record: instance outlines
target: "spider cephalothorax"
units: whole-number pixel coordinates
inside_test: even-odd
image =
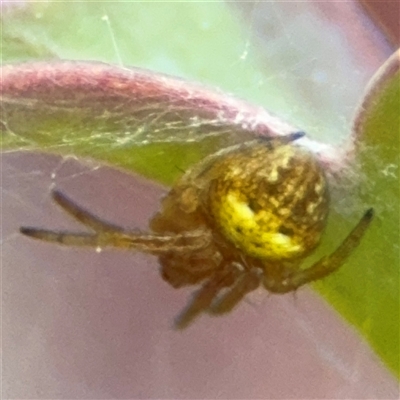
[[[186,327],[200,312],[207,311],[213,314],[222,314],[228,312],[248,293],[262,284],[269,291],[279,293],[292,291],[309,282],[325,277],[340,267],[360,241],[373,216],[372,209],[368,210],[357,225],[332,254],[323,258],[307,269],[301,269],[301,263],[318,245],[324,230],[329,208],[328,185],[323,171],[315,156],[306,150],[292,143],[302,133],[296,133],[283,137],[258,139],[222,150],[206,158],[183,175],[163,200],[161,209],[150,222],[150,232],[146,233],[129,231],[102,221],[78,206],[59,192],[54,192],[54,199],[70,214],[91,229],[94,233],[80,234],[44,230],[33,228],[21,228],[22,233],[39,239],[71,245],[106,246],[134,249],[159,256],[163,278],[175,287],[205,283],[177,321],[177,328]]]

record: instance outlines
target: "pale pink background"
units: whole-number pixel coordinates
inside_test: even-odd
[[[261,290],[255,293],[229,316],[217,318],[204,316],[182,333],[172,329],[173,319],[186,304],[192,290],[175,290],[162,281],[155,258],[135,253],[110,250],[98,253],[91,249],[65,248],[28,239],[18,234],[19,225],[77,230],[81,228],[50,201],[50,189],[54,184],[74,199],[111,221],[133,227],[145,227],[149,217],[156,210],[163,188],[144,180],[89,163],[82,165],[73,160],[41,155],[15,153],[2,156],[3,195],[2,203],[3,321],[3,398],[140,399],[164,398],[175,399],[271,399],[308,399],[315,398],[338,399],[398,399],[398,385],[359,336],[320,298],[308,288],[302,289],[296,295],[272,296]]]

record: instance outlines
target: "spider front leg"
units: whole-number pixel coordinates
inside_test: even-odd
[[[195,295],[188,307],[177,319],[175,325],[176,329],[184,329],[201,313],[205,311],[209,308],[221,289],[233,285],[240,273],[241,272],[230,263],[224,266],[209,279]]]
[[[269,291],[279,293],[284,293],[295,290],[304,284],[324,278],[340,268],[347,259],[359,244],[361,240],[372,220],[374,213],[372,208],[367,210],[359,222],[356,226],[332,254],[324,257],[307,269],[298,271],[281,280],[274,279],[270,280],[266,273],[263,282],[264,285]]]
[[[232,288],[224,295],[214,304],[210,308],[210,313],[215,315],[219,315],[229,313],[235,306],[239,304],[242,299],[249,293],[257,289],[260,283],[261,279],[261,270],[253,269],[242,274]]]
[[[44,241],[53,242],[65,245],[99,247],[115,247],[128,249],[132,249],[157,255],[164,254],[173,251],[177,252],[182,251],[190,251],[204,248],[211,242],[211,233],[203,229],[195,230],[179,234],[165,234],[147,233],[130,231],[102,220],[92,214],[79,206],[66,196],[58,191],[53,191],[53,200],[64,209],[70,215],[95,233],[77,233],[65,231],[57,231],[28,227],[21,227],[20,232],[25,235]]]

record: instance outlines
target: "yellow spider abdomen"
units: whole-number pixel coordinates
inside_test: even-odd
[[[226,239],[245,254],[254,258],[275,260],[300,258],[312,251],[319,242],[324,228],[328,211],[328,192],[325,177],[322,170],[314,156],[305,150],[291,144],[280,145],[261,143],[237,149],[213,165],[211,174],[216,177],[210,182],[208,205],[215,226]]]
[[[239,195],[230,191],[227,195],[220,199],[221,203],[218,216],[224,235],[249,255],[258,258],[264,259],[268,258],[272,259],[277,258],[292,258],[302,253],[304,249],[295,239],[279,232],[282,220],[271,212],[267,210],[263,210],[257,213],[253,211],[245,200],[241,199]]]

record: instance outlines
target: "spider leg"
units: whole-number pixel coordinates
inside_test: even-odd
[[[78,205],[60,191],[55,190],[52,193],[53,200],[61,207],[71,216],[84,225],[89,228],[97,232],[123,232],[124,229],[116,225],[107,222],[102,220],[83,208]]]
[[[196,250],[206,247],[211,241],[211,233],[206,230],[197,230],[180,234],[158,234],[130,231],[116,225],[103,221],[86,210],[82,208],[60,192],[56,191],[52,193],[54,200],[66,211],[77,220],[95,232],[92,233],[77,233],[65,231],[55,231],[30,227],[21,227],[20,232],[25,235],[34,238],[45,241],[68,245],[96,247],[115,247],[129,249],[133,249],[157,255],[168,253],[172,251],[176,252]]]
[[[294,290],[307,283],[324,278],[341,267],[342,265],[359,244],[361,240],[372,220],[374,213],[372,208],[367,210],[361,219],[355,227],[333,253],[322,258],[307,269],[299,271],[290,276],[282,282],[275,282],[272,284],[268,283],[268,280],[264,279],[264,283],[265,287],[273,292],[278,292],[283,293]]]
[[[195,231],[182,234],[175,234],[170,236],[145,233],[124,232],[118,232],[77,233],[65,231],[55,231],[30,227],[21,227],[20,232],[27,236],[44,241],[70,246],[96,247],[100,248],[105,247],[114,247],[126,249],[132,249],[156,255],[160,255],[172,252],[194,251],[199,250],[207,246],[211,240],[211,236],[205,231]]]
[[[89,233],[77,233],[58,231],[54,231],[36,228],[28,227],[21,227],[20,230],[21,233],[27,236],[37,239],[50,242],[54,242],[66,245],[75,246],[88,246],[97,247],[97,235]]]
[[[243,274],[237,281],[233,287],[214,304],[210,308],[210,313],[217,315],[224,314],[229,312],[250,292],[255,290],[259,286],[261,278],[258,270],[253,269],[248,272]]]
[[[202,312],[208,309],[215,297],[222,288],[232,285],[235,280],[237,272],[236,269],[230,268],[216,274],[202,286],[202,288],[198,291],[190,304],[177,319],[175,325],[176,329],[184,329]]]

